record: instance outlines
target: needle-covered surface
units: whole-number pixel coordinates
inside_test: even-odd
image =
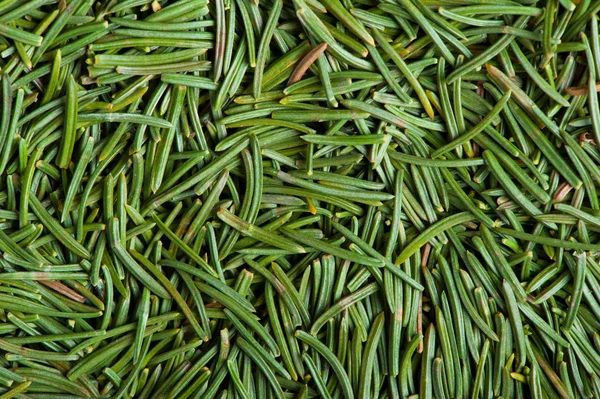
[[[596,188],[600,180],[600,44],[596,0],[2,0],[0,8],[0,399],[138,398],[142,399],[399,398],[600,398],[600,205]]]

